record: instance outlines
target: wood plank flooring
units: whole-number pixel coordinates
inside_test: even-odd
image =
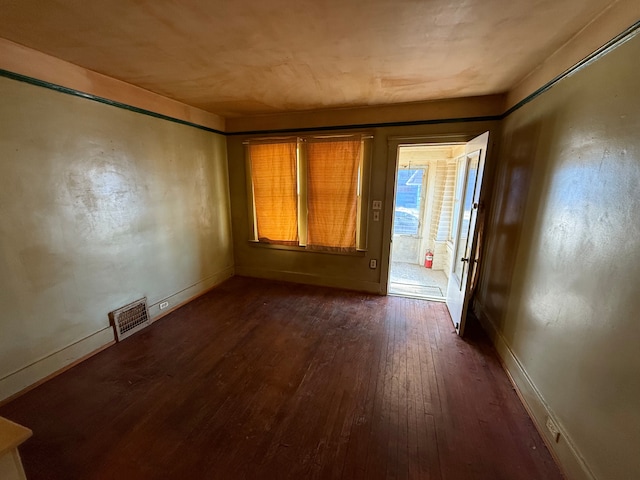
[[[551,480],[563,478],[514,392],[486,337],[471,321],[464,341],[455,335],[444,304],[393,297],[382,297],[330,289],[236,277],[130,338],[106,350],[1,408],[0,415],[32,428],[35,435],[20,448],[28,479],[299,479]]]

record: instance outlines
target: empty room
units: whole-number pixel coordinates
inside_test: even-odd
[[[629,480],[640,478],[640,294],[640,61],[640,3],[636,0],[468,0],[275,1],[24,0],[0,6],[0,480],[212,479]]]

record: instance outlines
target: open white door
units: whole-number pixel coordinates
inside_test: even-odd
[[[460,159],[458,174],[458,195],[459,201],[455,207],[454,219],[458,219],[453,238],[453,257],[447,292],[446,304],[449,310],[454,326],[459,335],[463,335],[470,293],[470,273],[475,265],[476,229],[480,194],[482,183],[489,133],[485,132],[467,143],[465,153]]]

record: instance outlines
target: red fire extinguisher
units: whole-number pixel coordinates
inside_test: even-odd
[[[426,255],[425,253],[424,267],[427,268],[432,268],[433,262],[433,253],[431,250],[427,250]]]

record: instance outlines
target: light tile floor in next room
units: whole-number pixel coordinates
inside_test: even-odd
[[[447,277],[442,270],[434,270],[426,268],[423,265],[400,262],[392,262],[391,267],[389,289],[389,293],[394,295],[434,299],[445,298],[446,294],[448,281]]]

